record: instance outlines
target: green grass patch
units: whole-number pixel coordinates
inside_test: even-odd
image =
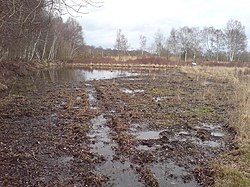
[[[210,108],[212,107],[204,106],[200,106],[196,107],[190,110],[196,114],[208,114],[213,112],[214,111]]]

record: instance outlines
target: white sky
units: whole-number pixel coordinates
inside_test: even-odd
[[[156,32],[159,30],[168,38],[170,31],[173,27],[177,29],[184,26],[195,27],[200,27],[201,30],[204,26],[213,26],[220,29],[225,28],[226,24],[229,19],[239,20],[246,28],[246,33],[250,44],[250,0],[98,0],[104,2],[102,7],[100,8],[89,7],[87,11],[90,12],[77,18],[83,28],[85,41],[88,45],[101,46],[105,48],[113,48],[115,42],[117,29],[121,29],[127,38],[131,48],[139,48],[139,35],[145,35],[147,38],[147,46],[149,47],[153,41]]]

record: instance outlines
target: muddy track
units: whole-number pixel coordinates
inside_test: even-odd
[[[230,148],[231,131],[227,129],[227,118],[233,106],[230,103],[230,94],[232,94],[232,88],[227,83],[214,80],[209,80],[185,75],[179,71],[174,70],[170,70],[161,75],[155,75],[141,76],[132,78],[126,78],[109,81],[95,82],[99,99],[102,101],[103,109],[103,113],[108,113],[108,111],[116,111],[112,114],[108,115],[108,125],[111,130],[111,136],[118,146],[115,150],[118,160],[132,162],[131,167],[137,173],[139,181],[148,186],[165,186],[166,184],[176,186],[207,186],[212,184],[213,180],[209,173],[203,173],[202,167],[206,168],[208,163],[222,152]]]
[[[233,131],[227,128],[228,124],[227,120],[233,107],[231,100],[233,92],[232,88],[228,82],[211,78],[198,77],[194,75],[187,75],[176,68],[163,71],[138,74],[124,73],[120,76],[109,77],[113,71],[105,71],[100,80],[84,80],[78,70],[71,72],[63,71],[38,74],[38,78],[28,77],[16,84],[7,96],[1,98],[0,111],[1,128],[0,133],[0,145],[1,155],[0,159],[1,171],[0,186],[87,186],[210,186],[213,182],[212,173],[208,169],[209,163],[225,150],[230,149],[233,135]]]

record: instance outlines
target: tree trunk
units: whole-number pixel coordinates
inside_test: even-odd
[[[37,44],[41,35],[41,31],[40,31],[38,36],[34,43],[31,55],[29,59],[31,61],[33,59],[36,49]]]
[[[186,49],[185,54],[184,60],[186,63],[187,59],[187,51]]]
[[[44,60],[44,58],[46,50],[47,42],[48,36],[48,32],[47,32],[44,45],[41,59]]]
[[[230,53],[230,58],[229,56],[230,62],[233,62],[234,58],[234,51],[233,51],[231,52]]]
[[[54,39],[52,43],[48,57],[48,60],[54,60],[55,54],[55,45],[57,38],[57,36],[54,36]]]

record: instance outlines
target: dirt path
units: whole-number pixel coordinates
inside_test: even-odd
[[[79,72],[72,74],[67,73],[67,78],[60,79],[60,71],[55,74],[55,79],[35,79],[30,77],[15,86],[8,96],[1,98],[0,107],[0,147],[1,155],[0,159],[1,171],[0,186],[47,186],[51,185],[62,186],[177,186],[207,186],[213,183],[210,170],[206,170],[208,163],[225,150],[230,149],[232,133],[227,127],[227,120],[233,106],[231,102],[232,87],[226,82],[186,74],[177,69],[170,69],[162,72],[147,72],[140,75],[130,74],[116,78],[84,81],[80,79],[73,79]]]

